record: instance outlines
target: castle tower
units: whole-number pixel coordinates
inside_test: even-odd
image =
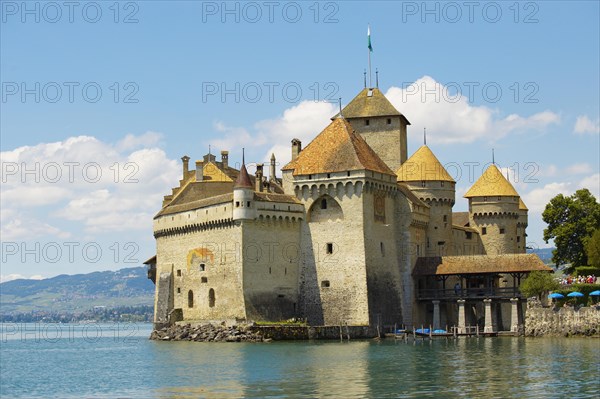
[[[330,325],[344,323],[362,325],[392,324],[401,319],[400,277],[397,259],[395,212],[395,197],[397,193],[396,175],[344,118],[335,118],[316,138],[303,149],[282,169],[287,192],[292,193],[306,208],[306,221],[303,225],[301,251],[303,258],[300,275],[301,310],[310,323]],[[299,142],[293,141],[293,148],[300,148]],[[352,303],[347,298],[353,298]]]
[[[397,170],[407,158],[407,127],[410,123],[389,101],[378,88],[364,88],[342,111],[342,115],[386,164],[393,171]]]
[[[238,176],[235,182],[233,190],[233,201],[234,205],[233,210],[233,220],[238,221],[255,219],[256,213],[254,203],[254,188],[248,173],[244,162],[243,162]]]
[[[503,175],[496,165],[491,164],[463,197],[469,199],[469,214],[470,226],[478,229],[486,254],[490,255],[514,253],[519,253],[518,245],[524,238],[518,235],[518,227],[519,217],[523,217],[519,208],[519,195],[511,184]]]
[[[452,241],[452,208],[455,202],[455,182],[442,165],[427,145],[422,145],[397,171],[397,181],[406,183],[413,193],[430,206],[430,218],[427,228],[427,239],[425,251],[426,256],[439,256],[453,254]]]

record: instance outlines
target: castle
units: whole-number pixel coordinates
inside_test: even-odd
[[[271,158],[268,178],[261,163],[252,176],[243,161],[239,169],[231,167],[226,150],[218,161],[210,152],[190,170],[188,156],[182,158],[183,170],[179,185],[164,199],[153,225],[157,248],[156,256],[148,260],[149,274],[156,286],[154,326],[181,321],[238,320],[273,321],[304,317],[310,325],[340,325],[380,327],[397,325],[458,325],[462,328],[479,323],[488,331],[518,328],[522,318],[522,299],[517,287],[521,277],[534,270],[550,270],[534,255],[526,254],[527,207],[496,165],[490,165],[465,195],[469,203],[469,212],[452,212],[455,201],[455,181],[426,144],[408,157],[407,138],[408,119],[389,102],[378,88],[365,88],[305,147],[296,139],[291,142],[292,159],[277,176],[275,156]]]

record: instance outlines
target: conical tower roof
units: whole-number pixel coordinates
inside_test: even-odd
[[[299,175],[347,171],[354,170],[367,170],[390,175],[395,174],[381,159],[366,142],[352,127],[344,118],[337,118],[332,121],[308,146],[301,151],[297,158],[286,165],[282,170],[294,170],[293,175]]]
[[[242,163],[242,165],[240,169],[240,172],[236,180],[234,185],[234,189],[237,188],[253,188],[249,175],[246,168],[245,163]]]
[[[491,164],[486,170],[467,192],[463,197],[468,198],[479,196],[520,196],[509,181],[505,177],[495,164]]]
[[[406,161],[401,166],[396,173],[398,181],[406,182],[415,181],[442,181],[455,182],[440,162],[427,145],[423,145]]]
[[[381,117],[386,116],[401,116],[406,119],[389,101],[378,88],[364,88],[342,111],[343,118]],[[339,117],[339,113],[331,119],[333,120]],[[409,126],[410,122],[406,121]]]
[[[519,210],[523,210],[528,211],[528,208],[527,207],[521,198],[519,196]]]

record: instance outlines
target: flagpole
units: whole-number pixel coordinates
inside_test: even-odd
[[[370,24],[368,24],[368,58],[369,78],[369,88],[372,88],[372,78],[371,59],[371,54],[372,50],[371,39]]]
[[[371,51],[372,50],[368,49],[368,59],[369,77],[369,88],[372,88],[372,79],[371,62]]]

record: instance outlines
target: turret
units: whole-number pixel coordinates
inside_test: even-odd
[[[182,180],[184,181],[186,180],[189,168],[189,163],[190,157],[186,155],[185,155],[181,158],[182,162]]]
[[[413,193],[430,206],[430,217],[427,229],[426,255],[431,256],[452,255],[452,208],[455,202],[455,182],[427,145],[422,145],[397,171],[397,181],[406,183]]]
[[[486,254],[491,255],[517,253],[522,251],[524,247],[519,250],[520,240],[524,241],[524,237],[519,238],[517,243],[518,232],[517,226],[520,215],[519,206],[519,195],[511,184],[502,174],[496,165],[491,164],[463,197],[469,199],[469,217],[471,227],[478,229]]]
[[[233,220],[239,221],[246,220],[254,220],[256,214],[254,202],[254,190],[244,162],[243,160],[239,175],[235,182],[233,190]]]
[[[342,111],[342,115],[386,164],[393,171],[397,170],[407,158],[407,127],[411,123],[389,101],[378,88],[364,88]]]

